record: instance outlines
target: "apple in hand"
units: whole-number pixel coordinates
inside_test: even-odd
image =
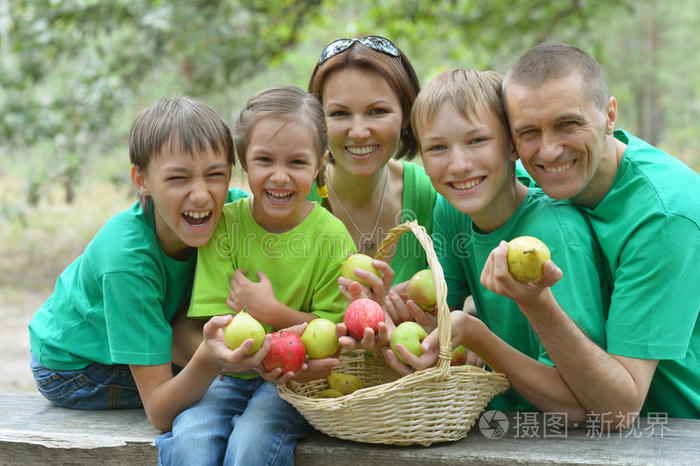
[[[354,272],[355,269],[363,269],[381,278],[381,272],[372,264],[373,258],[364,254],[353,254],[346,258],[341,269],[341,276],[358,282],[366,286],[371,286],[366,281],[358,277]]]
[[[269,350],[262,362],[263,367],[268,371],[272,371],[276,368],[282,368],[283,373],[290,372],[296,372],[302,367],[306,356],[306,352],[302,341],[297,333],[282,330],[271,334],[271,342]]]
[[[362,340],[366,328],[371,328],[376,335],[378,331],[379,323],[385,321],[384,311],[380,305],[371,299],[365,298],[361,298],[349,303],[345,311],[343,320],[351,337],[357,340]]]
[[[459,345],[453,349],[452,352],[451,362],[450,366],[457,366],[466,364],[466,349],[463,345]]]
[[[535,282],[541,279],[543,275],[543,266],[551,257],[550,252],[546,245],[540,239],[530,236],[521,236],[513,239],[508,243],[507,262],[510,273],[516,280],[524,283]]]
[[[244,308],[244,310],[236,314],[228,325],[224,328],[224,337],[226,345],[231,349],[236,350],[246,339],[254,339],[254,344],[247,352],[247,354],[253,354],[260,348],[263,342],[265,335],[264,327],[254,318],[247,313]]]
[[[422,355],[421,342],[427,337],[427,333],[424,328],[417,323],[412,321],[404,321],[396,327],[391,336],[390,341],[390,348],[402,363],[409,364],[400,355],[397,349],[397,345],[400,344],[417,356]]]
[[[328,358],[334,355],[337,351],[339,347],[338,339],[335,332],[336,324],[328,319],[322,318],[318,318],[309,322],[302,335],[301,338],[307,353],[310,358],[315,359]]]
[[[408,298],[414,301],[424,310],[429,312],[433,312],[437,303],[435,286],[431,270],[429,269],[424,269],[414,274],[407,285],[407,290]]]

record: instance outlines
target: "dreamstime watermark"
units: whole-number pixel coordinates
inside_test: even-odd
[[[508,415],[501,411],[495,410],[490,410],[485,412],[480,416],[478,424],[481,434],[486,438],[495,440],[503,437],[510,432],[512,438],[568,438],[570,424],[566,413],[515,412]],[[650,412],[645,417],[641,417],[634,413],[612,415],[612,413],[590,414],[583,426],[573,424],[574,429],[584,428],[586,432],[586,438],[639,438],[662,437],[671,430],[667,427],[668,419],[668,414],[660,412]]]

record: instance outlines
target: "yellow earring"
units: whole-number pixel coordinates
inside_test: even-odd
[[[317,193],[320,197],[324,199],[328,198],[328,189],[326,185],[324,183],[324,185],[320,187],[317,189]]]

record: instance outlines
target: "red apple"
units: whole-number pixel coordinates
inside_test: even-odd
[[[271,341],[270,348],[266,356],[261,363],[268,372],[279,367],[285,372],[295,372],[301,368],[306,356],[305,348],[299,335],[293,332],[287,331],[279,331],[271,334]]]
[[[344,314],[344,322],[351,337],[357,340],[361,340],[364,334],[365,328],[371,328],[376,335],[379,323],[385,321],[384,311],[380,305],[371,299],[362,298],[351,302],[347,307]]]

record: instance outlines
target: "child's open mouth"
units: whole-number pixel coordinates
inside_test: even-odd
[[[186,211],[182,213],[183,219],[189,224],[195,226],[200,226],[206,224],[212,216],[212,210],[207,210],[205,211]]]
[[[269,190],[265,189],[264,192],[269,202],[273,204],[281,205],[285,204],[289,202],[293,196],[295,192],[288,190]]]

